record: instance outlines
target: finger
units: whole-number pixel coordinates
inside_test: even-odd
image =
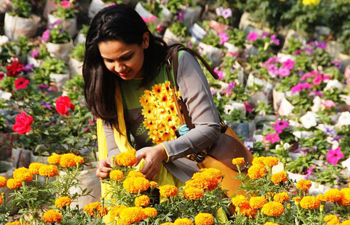
[[[145,158],[146,158],[146,154],[142,152],[141,153],[137,155],[137,164],[139,164],[142,159]]]
[[[101,162],[101,166],[104,167],[111,167],[111,163],[110,159],[106,159],[102,161]]]
[[[152,163],[148,161],[146,161],[145,165],[143,167],[140,172],[144,174],[149,174],[151,170],[152,166]]]
[[[96,172],[96,176],[102,179],[108,178],[109,177],[109,173],[98,171]]]
[[[100,172],[109,173],[112,169],[113,168],[104,167],[100,167]]]

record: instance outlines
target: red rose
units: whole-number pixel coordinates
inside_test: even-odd
[[[15,84],[15,88],[18,90],[21,89],[25,89],[27,86],[29,82],[29,80],[25,78],[17,78],[14,83]]]
[[[23,65],[18,62],[20,61],[15,61],[11,64],[13,65],[6,66],[6,68],[8,72],[7,71],[7,76],[11,77],[15,77],[16,76],[22,71]]]
[[[74,106],[69,98],[70,97],[64,96],[60,96],[60,97],[56,99],[56,110],[59,114],[64,115],[70,115],[68,109],[71,109],[73,111],[75,107]]]
[[[14,124],[13,129],[14,131],[20,134],[24,134],[30,131],[31,129],[31,124],[33,121],[33,117],[28,115],[24,112],[21,112],[21,114],[18,114],[15,119],[16,123]]]

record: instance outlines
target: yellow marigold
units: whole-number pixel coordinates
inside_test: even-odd
[[[0,177],[0,188],[5,187],[7,183],[7,179],[5,177],[1,176]]]
[[[203,188],[207,191],[211,191],[217,188],[217,187],[219,183],[219,179],[218,179],[214,176],[211,175],[211,173],[205,172],[197,172],[192,176],[192,180],[193,180],[196,182],[197,188]]]
[[[23,167],[16,169],[13,173],[14,180],[15,179],[22,181],[31,182],[33,178],[33,173],[28,169],[24,167]]]
[[[320,205],[320,201],[314,196],[306,196],[302,198],[300,202],[300,206],[305,209],[315,209],[319,207]]]
[[[240,208],[236,208],[236,212],[251,219],[255,217],[257,213],[257,209],[253,209],[249,204],[249,203],[245,205],[244,205]]]
[[[55,204],[56,207],[58,208],[62,208],[66,206],[71,204],[72,201],[71,200],[69,197],[63,196],[63,197],[56,199]]]
[[[94,203],[90,203],[84,206],[84,211],[91,216],[94,216],[101,217],[107,214],[108,212],[107,208],[102,206],[100,202],[92,202]]]
[[[39,168],[39,172],[40,176],[47,177],[53,177],[57,176],[59,171],[58,170],[57,166],[53,165],[43,165],[43,166]]]
[[[262,209],[262,213],[268,216],[281,216],[283,214],[284,210],[284,208],[282,204],[278,202],[268,202],[268,203],[264,205]]]
[[[302,0],[302,4],[305,5],[310,5],[317,6],[321,0]]]
[[[241,158],[236,158],[232,159],[232,164],[237,166],[241,165],[245,163],[245,161],[243,157],[239,157]]]
[[[196,215],[195,220],[195,224],[198,225],[211,225],[215,222],[214,221],[213,215],[212,215],[209,213],[200,213]]]
[[[121,211],[120,216],[120,217],[124,224],[131,224],[139,222],[144,219],[147,218],[142,208],[140,207],[129,207],[131,208],[127,208]]]
[[[162,225],[173,225],[175,223],[169,222],[165,222],[165,223],[160,224]]]
[[[218,180],[221,180],[222,178],[222,172],[219,170],[215,168],[202,168],[201,171],[206,174],[207,174],[212,177],[213,177]]]
[[[283,182],[287,181],[287,175],[288,175],[286,171],[283,171],[276,173],[272,175],[271,180],[274,184],[280,184],[278,183]]]
[[[324,197],[327,202],[336,202],[340,200],[341,196],[341,194],[339,190],[337,189],[331,189],[329,190],[324,193]]]
[[[283,203],[287,201],[289,201],[289,197],[288,193],[284,192],[280,193],[279,193],[274,196],[274,201],[277,202]]]
[[[109,175],[111,177],[109,178],[115,181],[118,181],[122,179],[123,179],[124,175],[122,171],[118,170],[114,170],[112,171],[111,171]]]
[[[192,221],[190,219],[186,218],[179,218],[175,220],[174,225],[194,225]]]
[[[263,207],[263,204],[264,206],[267,202],[266,198],[262,196],[257,196],[259,197],[251,197],[249,202],[250,206],[254,209],[259,209]]]
[[[150,181],[150,185],[153,189],[154,188],[158,187],[158,183],[154,181]]]
[[[76,163],[74,159],[75,159],[76,155],[72,153],[69,153],[61,155],[60,162],[59,160],[59,165],[64,168],[73,167],[77,166],[76,165]]]
[[[14,222],[9,222],[4,225],[28,225],[24,220],[22,223],[19,221],[12,221]]]
[[[278,158],[269,156],[270,157],[265,157],[263,160],[264,165],[270,167],[272,167],[278,164]]]
[[[340,204],[342,206],[350,206],[350,188],[345,188],[341,190],[340,193],[340,199],[338,200],[338,204]]]
[[[137,161],[136,155],[136,151],[132,150],[124,152],[123,152],[115,156],[115,162],[120,166],[132,166],[136,165]]]
[[[122,210],[123,210],[127,208],[125,205],[117,205],[113,207],[112,207],[110,211],[109,212],[112,218],[119,217]]]
[[[325,196],[322,194],[318,194],[316,197],[317,200],[321,202],[321,201],[325,202],[326,200]]]
[[[144,207],[149,205],[150,203],[150,198],[146,195],[142,195],[140,196],[135,198],[135,206],[138,207]]]
[[[178,191],[177,187],[176,187],[172,185],[162,185],[164,186],[160,186],[159,189],[160,195],[164,197],[173,197],[177,195]]]
[[[158,212],[157,211],[155,208],[151,207],[149,208],[144,208],[143,210],[144,214],[148,217],[156,217]]]
[[[21,187],[22,185],[22,181],[17,179],[9,179],[7,182],[7,187],[10,189],[16,189]]]
[[[49,210],[43,214],[42,219],[47,223],[60,223],[62,221],[62,217],[61,213],[57,212],[59,211],[53,210]]]
[[[255,165],[259,164],[264,165],[264,158],[266,157],[254,157],[254,158],[252,162],[253,165]]]
[[[298,181],[297,184],[297,188],[303,191],[304,191],[308,190],[311,186],[312,185],[311,181],[307,180],[304,180],[302,179]]]
[[[255,165],[253,164],[248,170],[248,175],[251,179],[255,179],[264,177],[266,175],[267,171],[266,167],[264,165],[260,164],[255,164]]]
[[[279,225],[279,224],[271,222],[268,222],[264,223],[264,225]]]
[[[149,182],[146,178],[142,177],[129,177],[124,180],[123,185],[124,189],[128,191],[130,193],[136,193],[145,191],[150,187],[150,183]]]
[[[199,199],[204,195],[203,189],[201,189],[194,187],[187,187],[189,188],[185,188],[184,193],[185,198],[190,200]]]
[[[47,159],[47,160],[49,164],[54,165],[58,165],[60,161],[61,155],[54,153]]]
[[[242,207],[246,205],[249,205],[249,203],[246,197],[242,195],[238,195],[232,198],[231,199],[232,204],[237,207]]]
[[[328,215],[324,217],[324,222],[328,222],[334,220],[334,219],[338,219],[339,218],[335,215]]]
[[[39,175],[39,170],[41,166],[46,165],[42,163],[33,162],[35,163],[31,163],[29,166],[29,170],[32,174]]]
[[[145,177],[145,175],[139,171],[135,171],[133,170],[129,172],[127,177]]]
[[[77,164],[81,164],[85,162],[84,158],[80,156],[76,156],[75,155],[74,160]]]
[[[344,221],[340,224],[343,225],[350,225],[350,220],[345,220],[347,221]]]

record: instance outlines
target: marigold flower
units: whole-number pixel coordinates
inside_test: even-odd
[[[279,193],[274,196],[274,201],[277,202],[283,203],[287,201],[289,201],[289,197],[288,193],[284,192],[280,193]]]
[[[312,185],[311,181],[307,180],[304,180],[302,179],[298,181],[297,184],[297,188],[303,191],[304,191],[308,190],[311,186]]]
[[[300,202],[300,207],[306,209],[315,209],[319,207],[320,205],[320,201],[314,196],[306,196],[302,198]]]
[[[149,188],[150,184],[148,180],[146,178],[142,177],[129,177],[124,180],[123,185],[124,189],[128,191],[130,193],[136,193],[145,191]]]
[[[192,221],[190,219],[186,218],[179,218],[175,220],[174,225],[194,225]]]
[[[264,158],[266,157],[255,157],[252,162],[253,165],[255,165],[259,164],[264,165]]]
[[[345,188],[341,190],[340,193],[340,199],[338,200],[338,204],[340,204],[342,206],[350,206],[350,188]]]
[[[101,217],[107,214],[108,212],[107,208],[102,206],[100,202],[92,202],[94,203],[90,203],[84,206],[84,211],[91,216],[94,216]]]
[[[139,171],[135,171],[133,170],[129,172],[127,177],[145,177],[145,175]]]
[[[79,156],[75,156],[74,159],[74,161],[78,164],[83,164],[85,162],[83,157]]]
[[[251,219],[255,217],[257,213],[257,209],[253,209],[249,204],[248,202],[248,204],[241,206],[243,207],[237,208],[236,207],[236,212]]]
[[[284,208],[282,204],[278,202],[268,202],[268,203],[264,205],[262,209],[262,213],[268,216],[281,216],[283,214],[284,210]]]
[[[154,188],[158,187],[158,183],[154,181],[150,181],[150,185],[153,189]]]
[[[326,199],[324,195],[322,194],[318,194],[316,197],[317,200],[321,202],[321,201],[326,202]]]
[[[158,212],[157,211],[155,208],[151,207],[149,208],[144,208],[143,210],[144,214],[148,217],[156,217]]]
[[[40,176],[47,177],[53,177],[57,176],[59,171],[58,172],[58,168],[54,165],[43,165],[43,166],[39,168],[39,172]]]
[[[140,196],[135,198],[135,206],[138,207],[144,207],[149,205],[150,203],[150,198],[146,195],[142,195]]]
[[[72,201],[71,200],[69,197],[63,196],[63,197],[56,199],[55,204],[56,207],[58,208],[62,208],[66,206],[71,204]]]
[[[120,216],[124,224],[131,224],[139,222],[144,219],[147,218],[142,208],[140,207],[129,207],[131,208],[127,208],[121,211]]]
[[[333,220],[336,219],[338,220],[338,217],[335,215],[328,215],[324,217],[324,222],[328,222]]]
[[[347,221],[344,221],[340,224],[343,225],[350,225],[350,220],[345,220]]]
[[[5,177],[1,176],[0,177],[0,188],[5,187],[7,183],[7,179]]]
[[[69,153],[61,155],[60,162],[59,160],[59,165],[64,168],[73,167],[77,166],[76,165],[76,163],[74,159],[76,156],[76,155],[72,153]]]
[[[60,161],[61,155],[54,153],[50,156],[49,156],[47,160],[49,164],[54,165],[58,165]]]
[[[8,179],[7,183],[7,187],[10,189],[16,189],[21,187],[22,185],[22,181],[17,179],[11,179],[13,178],[9,179]]]
[[[248,170],[248,175],[251,179],[255,179],[264,177],[266,175],[267,171],[266,167],[264,165],[260,164],[255,164],[255,165],[253,164]]]
[[[19,221],[12,221],[14,222],[9,222],[4,225],[28,225],[24,220],[22,223]]]
[[[126,209],[127,207],[124,205],[117,205],[113,207],[112,208],[110,211],[111,216],[112,218],[119,217],[122,210]]]
[[[194,187],[205,189],[207,191],[211,191],[217,188],[218,184],[219,184],[219,180],[209,172],[203,171],[205,172],[199,172],[195,173],[192,177],[193,182],[192,183],[192,184],[196,185]],[[190,185],[191,182],[189,182]]]
[[[219,170],[215,168],[202,168],[201,171],[206,174],[207,174],[212,177],[213,177],[218,180],[221,180],[222,178],[222,172]]]
[[[62,221],[62,217],[61,213],[57,212],[59,211],[53,210],[49,210],[43,214],[42,219],[47,223],[60,223]]]
[[[279,224],[271,222],[268,222],[264,223],[264,225],[279,225]]]
[[[114,170],[112,171],[111,171],[109,175],[111,177],[109,178],[115,181],[118,181],[122,179],[123,179],[124,175],[122,171],[118,170]]]
[[[187,187],[189,188],[185,188],[184,193],[185,198],[190,200],[199,199],[204,195],[203,189],[201,189],[194,187]]]
[[[237,166],[241,165],[245,163],[245,161],[243,157],[238,157],[240,158],[236,158],[232,159],[232,164]]]
[[[136,165],[137,161],[136,155],[136,151],[134,150],[128,150],[130,151],[123,152],[119,154],[114,157],[115,161],[117,164],[117,165],[126,167],[127,166],[132,166]]]
[[[341,196],[341,194],[339,190],[337,189],[331,189],[329,190],[324,193],[324,197],[327,202],[336,202],[340,200]]]
[[[288,175],[286,171],[282,171],[277,173],[276,173],[272,175],[271,180],[273,183],[277,185],[278,184],[282,182],[284,182],[288,180],[287,177]]]
[[[15,179],[22,181],[31,182],[33,178],[33,176],[32,172],[28,169],[24,167],[23,167],[16,169],[13,173],[14,180]]]
[[[231,199],[232,204],[237,207],[242,207],[246,205],[249,205],[249,203],[246,197],[242,195],[238,195],[232,198]]]
[[[161,196],[166,197],[173,197],[177,195],[178,191],[177,187],[176,187],[172,185],[162,185],[164,186],[160,186],[159,191]]]
[[[31,163],[29,166],[29,170],[32,174],[39,175],[39,170],[41,166],[46,165],[42,163],[33,162],[35,163]]]
[[[250,206],[254,209],[259,209],[263,207],[263,204],[264,206],[267,202],[266,198],[262,196],[257,196],[259,197],[251,197],[249,203]]]
[[[215,222],[214,221],[213,215],[212,215],[209,213],[200,213],[196,215],[195,220],[195,224],[198,225],[211,225]]]
[[[265,157],[263,160],[264,165],[270,167],[272,167],[278,164],[278,158],[269,156],[270,157]]]
[[[0,206],[1,206],[3,202],[3,198],[1,193],[0,195]]]
[[[165,222],[165,223],[160,224],[162,225],[173,225],[175,223],[169,222]]]

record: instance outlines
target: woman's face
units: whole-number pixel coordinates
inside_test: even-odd
[[[102,42],[98,45],[101,56],[107,69],[113,73],[117,75],[124,80],[130,80],[144,77],[143,76],[143,69],[142,69],[144,61],[144,50],[148,48],[149,44],[149,33],[144,33],[143,37],[143,41],[141,45],[135,44],[127,44],[123,42],[114,40],[110,41]]]

